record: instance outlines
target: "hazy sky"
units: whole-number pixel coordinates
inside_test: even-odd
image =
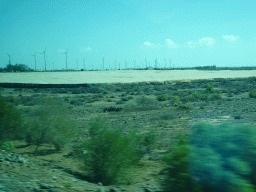
[[[221,66],[256,66],[256,14],[255,10],[256,0],[0,0],[0,67],[4,67],[10,62],[7,53],[11,55],[11,64],[25,64],[32,68],[35,68],[33,56],[36,52],[37,69],[44,69],[44,55],[40,54],[46,49],[46,65],[47,69],[58,69],[66,68],[66,55],[62,54],[68,49],[68,69],[77,69],[77,59],[79,69],[84,68],[83,59],[85,59],[85,69],[102,69],[103,58],[104,56],[105,69],[115,69],[115,59],[117,68],[125,68],[127,63],[128,67],[134,67],[134,60],[136,65],[145,66],[145,57],[149,65],[154,66],[157,57],[158,66],[164,67],[166,58],[166,64],[174,67],[187,67],[212,65]]]

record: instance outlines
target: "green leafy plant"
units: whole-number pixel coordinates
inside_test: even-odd
[[[188,166],[188,156],[189,146],[187,143],[187,135],[182,135],[180,141],[179,141],[177,146],[173,149],[173,153],[164,155],[162,159],[162,160],[168,167],[166,171],[165,177],[160,183],[163,190],[165,191],[196,192],[200,192],[200,187],[194,182],[189,173]]]
[[[14,150],[15,148],[14,144],[10,141],[3,141],[5,142],[0,142],[0,148],[7,151],[11,151],[10,152]]]
[[[254,91],[249,92],[249,96],[252,98],[256,98],[256,89],[252,90]]]
[[[177,102],[180,101],[180,97],[178,96],[174,96],[173,98],[173,102]]]
[[[137,150],[134,146],[139,141],[131,135],[124,135],[121,130],[116,127],[111,128],[100,118],[96,118],[98,119],[93,120],[91,124],[89,129],[89,133],[90,139],[88,140],[82,145],[81,150],[86,150],[86,154],[83,156],[86,171],[88,171],[93,181],[97,182],[101,182],[105,185],[115,184],[118,183],[119,179],[131,179],[127,173],[127,170],[138,163],[141,158]]]
[[[54,145],[56,150],[59,151],[68,143],[72,140],[76,133],[77,127],[75,123],[68,117],[70,112],[68,106],[61,104],[54,100],[42,100],[42,106],[38,112],[38,117],[29,118],[27,124],[29,128],[26,135],[26,141],[28,144],[32,144],[36,145],[35,154],[36,154],[39,147],[44,144],[50,144]]]
[[[197,99],[201,99],[201,93],[195,92],[194,92],[190,95],[193,95],[191,96]]]
[[[1,97],[1,92],[5,90],[3,87],[0,87],[0,95]]]
[[[188,143],[190,146],[189,155],[189,172],[194,181],[199,185],[211,188],[215,191],[225,192],[232,191],[243,191],[254,192],[256,184],[256,165],[255,161],[256,155],[256,127],[251,125],[245,125],[232,126],[230,123],[217,126],[204,123],[200,123],[192,128]]]
[[[155,103],[155,100],[151,98],[144,96],[140,96],[142,97],[138,97],[136,100],[136,103],[139,105],[150,105]]]
[[[72,185],[71,183],[65,183],[64,186],[65,188],[70,189],[71,189]]]
[[[9,104],[5,101],[2,99],[0,99],[0,141],[6,141],[16,139],[22,139],[24,136],[26,131],[26,127],[24,124],[24,117],[19,113],[21,112],[17,111],[13,105]]]
[[[159,95],[155,98],[159,101],[166,101],[168,99],[166,95],[164,94],[160,95]]]
[[[143,140],[142,145],[144,146],[148,149],[146,150],[151,150],[152,148],[156,146],[156,142],[158,137],[156,134],[156,130],[150,130],[150,131],[142,135],[143,137],[142,142]]]
[[[204,93],[206,94],[202,94],[200,97],[201,100],[207,100],[210,96],[210,94],[208,93]]]
[[[214,89],[213,85],[207,84],[205,86],[206,90],[213,92],[214,90]]]
[[[16,98],[15,97],[11,97],[10,96],[9,101],[12,102],[16,101]]]
[[[215,93],[217,92],[214,93],[210,96],[215,99],[221,99],[222,97],[223,96],[219,93]]]

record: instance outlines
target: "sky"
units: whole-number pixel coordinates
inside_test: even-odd
[[[190,67],[215,65],[219,67],[225,67],[256,66],[256,15],[255,10],[256,0],[132,0],[0,0],[0,67],[2,68],[9,64],[9,53],[11,60],[11,64],[25,64],[34,70],[36,61],[37,69],[45,69],[44,56],[43,52],[45,51],[46,65],[46,70],[57,69],[66,69],[66,55],[67,57],[67,69],[82,69],[89,70],[94,69],[102,70],[104,57],[104,69],[114,70],[119,68],[133,68],[149,66],[154,67],[157,60],[157,67],[163,68],[168,67]]]

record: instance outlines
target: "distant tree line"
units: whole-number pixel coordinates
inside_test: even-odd
[[[4,68],[0,68],[0,72],[20,72],[33,71],[33,69],[29,68],[27,65],[23,64],[19,64],[11,65],[13,64],[9,64]]]

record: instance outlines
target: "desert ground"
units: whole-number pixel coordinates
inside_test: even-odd
[[[161,178],[165,172],[165,166],[160,159],[164,154],[172,153],[172,149],[179,139],[178,134],[189,132],[189,128],[200,122],[205,121],[208,123],[217,124],[227,122],[233,124],[239,124],[243,123],[256,125],[256,120],[255,116],[256,112],[255,99],[250,97],[249,93],[256,88],[256,77],[247,77],[245,78],[223,78],[188,80],[184,81],[178,80],[167,83],[159,82],[130,84],[120,83],[116,84],[112,83],[102,85],[100,84],[92,84],[87,87],[71,88],[51,88],[39,89],[35,88],[29,89],[6,88],[1,93],[3,99],[12,104],[25,116],[33,117],[37,108],[40,107],[40,98],[55,98],[59,101],[68,104],[72,112],[70,116],[79,126],[79,134],[77,137],[77,141],[87,139],[86,134],[90,120],[99,116],[106,120],[110,126],[114,124],[122,127],[124,132],[128,131],[131,127],[136,127],[142,132],[147,132],[152,129],[156,131],[160,139],[157,142],[157,146],[150,151],[146,151],[139,165],[133,169],[137,170],[132,182],[126,182],[120,181],[120,185],[108,186],[104,186],[100,183],[92,183],[86,179],[86,172],[81,169],[82,163],[72,156],[72,151],[69,147],[60,152],[55,152],[53,146],[45,145],[39,148],[39,155],[34,156],[35,146],[27,146],[25,142],[17,141],[13,141],[16,147],[13,153],[3,152],[0,155],[0,177],[1,181],[0,186],[0,190],[5,191],[107,191],[161,191],[158,183],[155,178]],[[163,94],[167,95],[167,100],[163,101],[158,101],[156,97]],[[209,98],[202,98],[195,96],[194,92],[202,94],[208,94]],[[212,84],[215,90],[206,90],[206,84]],[[179,96],[181,101],[175,101],[173,96]]]
[[[184,80],[208,79],[219,78],[240,78],[251,77],[256,76],[256,70],[216,70],[212,71],[202,70],[193,70],[122,70],[100,71],[86,71],[52,72],[40,72],[18,73],[0,73],[0,83],[23,83],[46,84],[85,84],[120,83],[152,82],[154,81],[159,82],[167,81]]]

